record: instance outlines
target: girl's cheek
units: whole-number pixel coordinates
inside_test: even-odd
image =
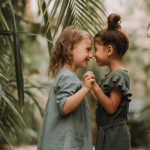
[[[88,54],[89,58],[92,58],[93,56],[93,55],[90,51]]]
[[[95,53],[94,57],[97,58],[97,53]]]

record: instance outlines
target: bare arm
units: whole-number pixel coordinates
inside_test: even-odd
[[[95,76],[93,72],[91,71],[87,71],[83,76],[83,80],[86,78],[90,79],[94,79],[95,81]],[[97,101],[97,98],[92,88],[90,91],[90,93],[91,95],[94,100]],[[94,81],[93,80],[93,82],[94,82]]]
[[[65,115],[68,114],[77,108],[83,100],[84,98],[90,90],[92,82],[93,82],[93,79],[85,79],[83,86],[80,90],[71,96],[69,97],[68,98],[65,103],[63,108],[63,112]]]
[[[93,88],[93,90],[97,98],[97,102],[98,100],[99,102],[109,114],[113,114],[117,109],[120,103],[121,98],[122,94],[122,93],[119,89],[115,88],[112,89],[110,93],[110,96],[109,97],[106,95],[105,94],[96,82],[95,81]]]
[[[97,101],[97,98],[94,92],[95,91],[91,89],[90,92],[91,95],[94,100]]]
[[[89,91],[91,89],[87,89],[89,88],[83,86],[80,90],[73,95],[68,98],[65,103],[63,109],[64,114],[68,114],[77,108],[80,104]]]

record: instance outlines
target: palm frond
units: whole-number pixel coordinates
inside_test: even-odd
[[[16,7],[17,7],[16,3],[13,9],[12,0],[4,1],[0,4],[0,38],[2,49],[1,47],[0,64],[0,113],[1,111],[0,118],[0,135],[11,145],[15,138],[16,133],[18,128],[25,124],[23,121],[18,108],[18,101],[22,109],[24,102],[24,94],[33,100],[37,108],[39,108],[41,115],[43,115],[42,110],[35,96],[31,92],[27,90],[24,84],[23,76],[22,71],[22,64],[20,51],[19,47],[18,36],[40,36],[35,33],[29,33],[22,31],[18,31],[16,23]],[[71,25],[77,26],[88,31],[92,35],[102,28],[103,20],[106,11],[103,5],[100,0],[82,0],[84,1],[78,0],[66,0],[62,1],[58,0],[37,0],[43,15],[44,28],[44,32],[48,43],[49,51],[49,55],[52,47],[53,41],[57,34],[64,28]],[[6,19],[5,13],[11,15],[11,20]],[[13,96],[12,92],[18,92],[18,97]],[[2,8],[2,3],[5,3],[6,9]],[[20,16],[19,20],[20,18],[24,16]],[[4,10],[6,11],[4,14]],[[19,99],[19,101],[16,100]]]
[[[9,106],[13,111],[20,119],[21,121],[22,119],[22,123],[23,122],[22,118],[14,106],[13,104],[12,106],[12,104],[3,91],[0,89],[0,94],[1,96]]]
[[[52,44],[52,40],[51,42],[48,38],[44,37],[41,35],[34,33],[30,32],[18,31],[16,33],[17,37],[19,35],[23,36],[27,36],[32,37],[33,36],[37,37],[41,37],[41,36],[45,39],[51,44]],[[8,36],[12,36],[13,35],[13,31],[1,30],[0,28],[0,35]]]
[[[11,147],[16,137],[16,133],[19,127],[21,128],[25,124],[21,116],[19,111],[17,110],[18,106],[18,102],[21,100],[22,102],[22,98],[23,97],[19,96],[19,101],[15,100],[13,96],[11,95],[13,91],[9,85],[9,80],[13,79],[15,80],[15,87],[16,89],[16,81],[17,79],[18,81],[18,75],[23,72],[19,71],[21,70],[16,71],[16,75],[15,74],[14,60],[16,56],[13,57],[13,53],[17,48],[17,43],[15,46],[16,40],[13,38],[17,38],[11,33],[13,33],[10,29],[10,25],[8,22],[8,20],[5,15],[7,11],[0,9],[0,22],[1,32],[0,37],[1,45],[0,43],[1,48],[0,63],[0,89],[0,132],[0,138],[5,140]],[[21,84],[23,85],[23,82],[17,82],[19,89]],[[20,91],[20,95],[24,92],[21,88],[18,93],[18,96]],[[19,60],[18,65],[22,65]],[[9,6],[8,0],[7,2],[7,7]],[[15,31],[13,29],[14,33],[15,35]],[[12,18],[15,16],[11,17]],[[6,35],[4,36],[1,35]]]
[[[4,75],[0,73],[0,79],[3,80],[8,81],[8,80]]]
[[[107,12],[104,6],[100,0],[95,1],[93,0],[85,0],[83,1],[79,0],[75,0],[61,1],[61,2],[58,0],[53,1],[53,3],[51,1],[48,1],[47,5],[50,5],[44,8],[48,11],[48,7],[52,8],[52,9],[49,15],[49,23],[55,18],[57,18],[56,25],[55,23],[56,27],[53,36],[52,35],[53,39],[54,39],[56,35],[60,28],[65,28],[66,26],[73,25],[78,26],[88,31],[93,35],[101,29],[103,24],[104,24],[103,18],[107,16],[106,15]],[[50,23],[48,29],[49,28],[51,24]],[[44,11],[45,13],[45,10]]]
[[[0,95],[1,99],[0,110],[1,114],[0,115],[0,137],[5,139],[10,146],[11,148],[14,141],[15,137],[15,132],[17,131],[18,127],[25,126],[25,122],[23,120],[21,116],[12,103],[7,97],[4,92],[0,88]]]
[[[28,91],[25,91],[25,95],[26,93],[30,98],[31,96],[31,98],[38,109],[40,113],[40,114],[43,118],[43,111],[40,106],[35,97],[33,96],[35,95]]]
[[[9,3],[8,3],[11,9],[12,15],[13,28],[13,32],[12,36],[9,37],[10,42],[7,43],[12,43],[14,44],[9,44],[9,47],[14,50],[13,53],[14,51],[14,55],[16,74],[16,78],[18,90],[18,96],[20,104],[21,109],[22,108],[24,101],[24,97],[23,92],[24,94],[23,90],[24,90],[23,86],[23,82],[22,67],[20,52],[19,47],[18,40],[16,34],[17,30],[16,23],[14,15],[12,5],[10,0]],[[11,34],[9,27],[7,24],[7,22],[1,10],[0,11],[0,19],[3,24],[2,24],[4,29],[9,32],[3,32],[3,34]]]
[[[47,10],[50,3],[50,0],[46,6],[46,2],[43,0],[42,4],[40,5],[42,10],[44,19],[44,24],[48,26],[49,26],[48,15],[48,11]],[[45,26],[46,36],[47,39],[50,39],[50,41],[52,41],[51,28],[47,27],[47,30]],[[51,53],[51,49],[53,45],[51,44],[53,43],[48,43],[49,52],[49,56]],[[40,4],[40,2],[38,3]]]
[[[20,55],[19,45],[18,38],[16,34],[17,30],[16,21],[14,15],[13,7],[11,1],[9,1],[9,6],[11,10],[12,16],[13,32],[13,45],[15,64],[16,76],[17,86],[18,92],[18,96],[20,104],[21,109],[22,109],[24,102],[24,84],[23,79],[22,68],[21,53]]]

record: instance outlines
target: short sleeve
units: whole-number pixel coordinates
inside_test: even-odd
[[[103,83],[102,87],[105,93],[109,93],[110,92],[112,88],[117,88],[122,91],[124,97],[126,97],[126,99],[130,101],[131,99],[132,94],[131,93],[129,89],[130,85],[130,82],[128,74],[127,74],[118,73],[114,74],[110,77]]]
[[[69,97],[78,91],[81,86],[80,87],[80,83],[75,80],[75,77],[70,75],[70,76],[69,75],[65,76],[61,77],[61,78],[56,85],[55,89],[56,97],[56,101],[59,107],[60,111],[60,112],[63,116],[63,107],[68,97]]]

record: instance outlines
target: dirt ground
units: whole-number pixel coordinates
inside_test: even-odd
[[[31,146],[23,146],[15,148],[14,150],[37,150],[37,146],[33,146],[35,145]]]
[[[23,146],[13,149],[16,150],[37,150],[37,146],[33,145],[34,146]],[[133,148],[130,150],[145,150],[142,148]],[[94,148],[92,149],[94,150]]]
[[[13,149],[15,150],[37,150],[37,146],[22,146],[20,147]],[[94,148],[92,149],[94,150]]]

